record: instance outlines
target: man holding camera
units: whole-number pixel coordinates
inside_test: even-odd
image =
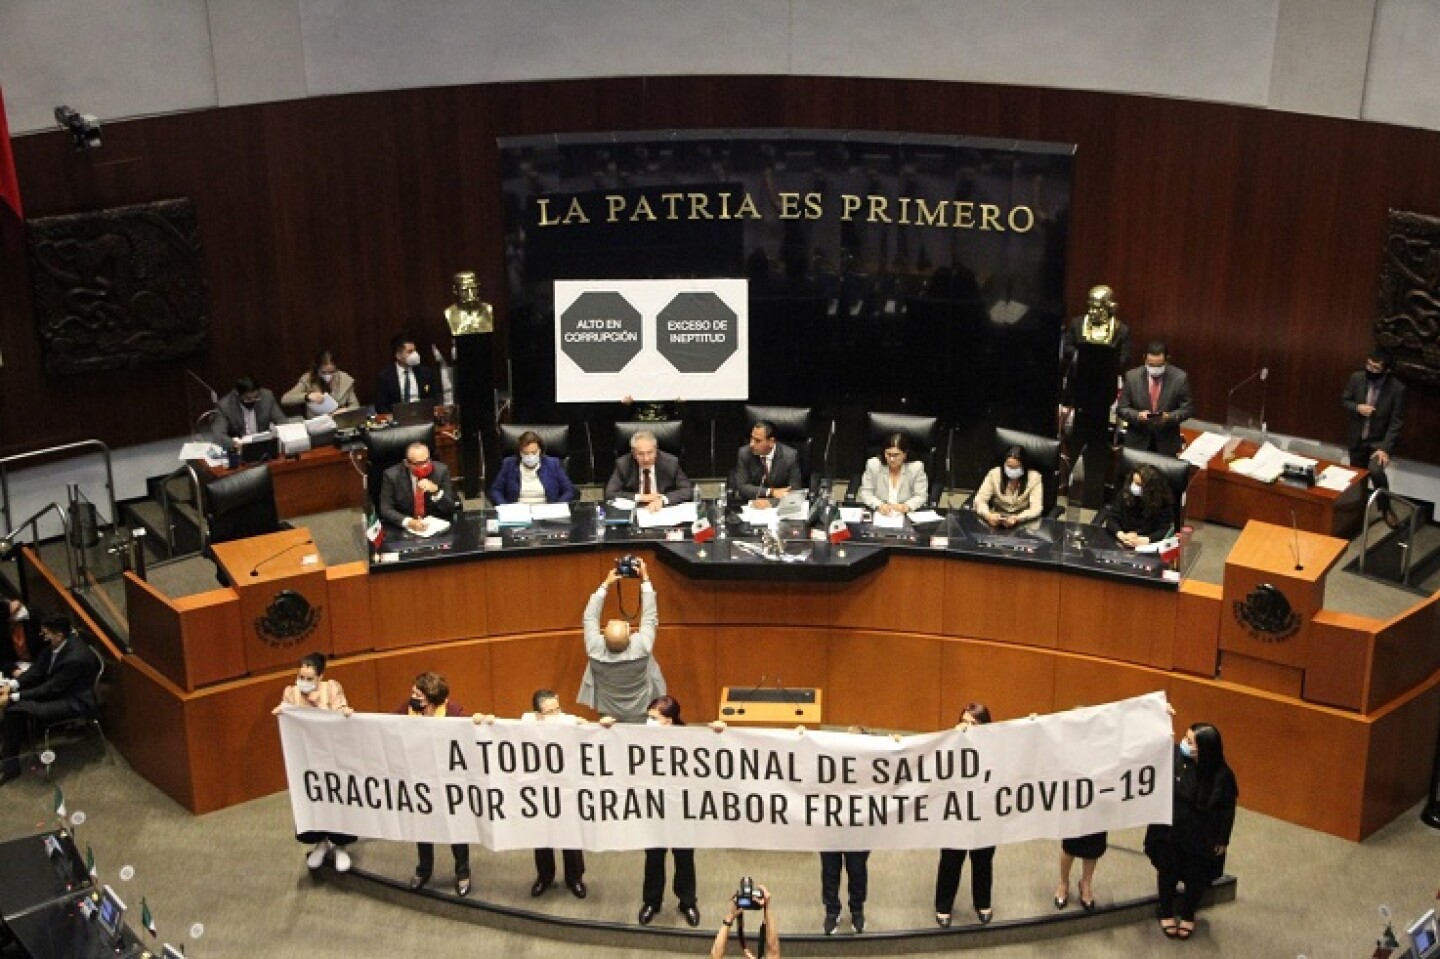
[[[610,716],[623,723],[644,724],[650,702],[668,692],[659,664],[652,655],[658,628],[657,598],[644,560],[634,556],[622,556],[589,599],[582,619],[588,664],[576,701],[595,709],[602,716]],[[600,617],[610,587],[623,578],[640,578],[641,612],[639,629],[633,632],[627,619],[611,619],[601,628]]]
[[[758,956],[768,959],[777,959],[781,955],[777,928],[771,910],[771,897],[764,885],[756,885],[747,877],[742,879],[740,889],[732,898],[729,910],[717,933],[710,952],[711,959],[721,959],[725,954],[734,924],[739,921],[739,938],[742,955],[748,959],[757,959],[757,955],[745,943],[743,917],[744,911],[762,911],[762,924],[760,934],[762,945]]]

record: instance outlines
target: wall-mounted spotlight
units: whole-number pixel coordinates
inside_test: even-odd
[[[63,104],[55,108],[54,115],[59,126],[71,134],[77,152],[84,152],[101,147],[101,124],[96,116],[80,113],[68,106]]]

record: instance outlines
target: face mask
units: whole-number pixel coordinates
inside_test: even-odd
[[[320,379],[324,382],[328,384],[332,382],[334,377],[334,373],[322,372],[320,375]]]
[[[416,352],[410,352],[405,358],[405,365],[409,367],[417,367],[420,365],[421,361],[420,355]]]
[[[308,695],[314,692],[317,688],[318,683],[314,680],[309,680],[299,679],[296,684],[298,691],[304,695]]]
[[[521,459],[522,464],[529,468],[535,468],[540,464],[540,454],[522,454]]]
[[[1179,744],[1179,748],[1182,755],[1186,758],[1193,758],[1193,752],[1188,740],[1182,740]]]
[[[416,713],[423,712],[427,705],[426,699],[412,697],[408,703],[409,711]]]
[[[1142,488],[1141,484],[1131,483],[1129,489],[1131,496],[1138,498],[1142,495]]]
[[[1166,368],[1164,364],[1156,366],[1147,365],[1146,368],[1149,376],[1153,378],[1158,378],[1163,376]]]
[[[241,405],[246,409],[253,409],[256,405],[257,400],[241,400]]]
[[[419,466],[411,465],[410,470],[413,476],[421,479],[429,477],[433,472],[434,465],[433,462],[427,462]]]
[[[1377,381],[1383,378],[1386,373],[1383,371],[1366,370],[1366,376],[1369,381]]]
[[[1004,472],[1007,477],[1013,480],[1021,479],[1024,475],[1025,471],[1022,467],[1005,467]]]
[[[646,723],[647,726],[658,726],[662,725],[661,721],[653,717],[647,716]]]

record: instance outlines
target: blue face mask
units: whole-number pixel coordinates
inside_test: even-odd
[[[1179,750],[1186,759],[1193,758],[1193,752],[1190,744],[1188,740],[1182,740],[1179,744]]]

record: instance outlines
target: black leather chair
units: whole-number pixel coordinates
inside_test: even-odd
[[[570,448],[570,428],[568,424],[502,424],[500,427],[501,457],[515,455],[519,437],[527,431],[532,431],[539,435],[544,454],[559,458],[568,475],[570,468],[571,453]]]
[[[1043,517],[1053,518],[1059,515],[1058,499],[1062,469],[1065,463],[1060,439],[1012,429],[997,427],[994,434],[995,462],[999,463],[1008,449],[1016,445],[1023,450],[1030,466],[1040,473],[1043,485]],[[973,504],[973,493],[967,506]]]
[[[929,506],[934,507],[939,503],[947,485],[947,477],[941,474],[948,468],[941,460],[941,439],[949,435],[940,428],[938,417],[907,414],[866,412],[864,451],[861,467],[852,476],[847,491],[847,500],[856,500],[863,477],[864,463],[883,452],[883,445],[891,435],[898,433],[904,436],[911,446],[910,458],[924,463],[929,484]]]
[[[630,451],[631,438],[636,432],[647,431],[654,434],[659,449],[683,460],[683,420],[669,420],[652,422],[644,421],[620,421],[615,424],[614,457],[619,458]]]
[[[407,448],[413,443],[423,443],[430,449],[433,457],[435,450],[435,429],[433,423],[402,427],[392,427],[367,433],[365,439],[368,454],[367,487],[370,504],[377,507],[384,471],[405,459]]]
[[[813,447],[813,410],[809,407],[776,406],[745,404],[746,437],[757,421],[766,420],[774,425],[774,435],[777,440],[797,450],[802,477],[802,485],[808,484],[810,479]]]
[[[283,528],[278,516],[272,479],[268,465],[258,465],[239,470],[211,482],[204,487],[203,497],[206,522],[206,546],[275,532]]]
[[[1177,529],[1183,525],[1185,517],[1185,498],[1190,479],[1195,469],[1191,464],[1181,459],[1152,452],[1125,448],[1121,454],[1121,471],[1117,491],[1128,485],[1130,475],[1142,465],[1153,466],[1168,482],[1172,493]]]

